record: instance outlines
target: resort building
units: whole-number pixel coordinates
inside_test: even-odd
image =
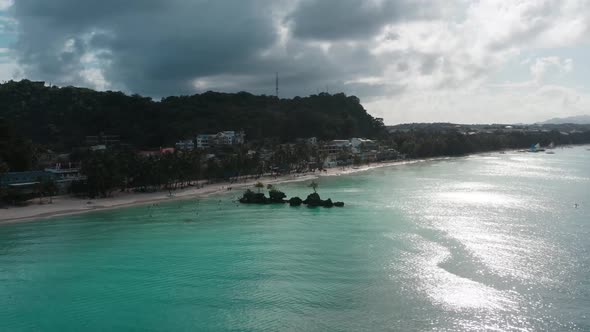
[[[36,191],[37,185],[39,185],[42,180],[46,179],[51,178],[52,175],[44,171],[27,171],[25,172],[9,172],[5,173],[0,176],[0,188],[4,189],[8,189],[17,190],[19,193],[24,194],[32,193]]]
[[[120,139],[119,135],[107,135],[100,133],[102,134],[100,134],[96,136],[86,136],[86,137],[85,141],[87,146],[93,146],[102,145],[109,146],[114,145],[120,143]]]
[[[196,140],[198,149],[206,149],[218,146],[239,145],[243,144],[245,139],[245,135],[243,131],[236,132],[234,131],[223,131],[216,134],[203,134],[197,135]]]
[[[351,149],[353,153],[357,154],[363,152],[375,150],[379,149],[378,148],[378,144],[374,141],[369,139],[359,138],[352,138],[350,141],[351,145]]]
[[[214,135],[203,134],[201,134],[196,137],[197,147],[199,149],[206,149],[210,148],[210,138]]]
[[[351,144],[349,140],[333,140],[320,147],[320,152],[326,154],[331,155],[338,154],[344,152],[349,152],[351,147]]]
[[[38,189],[38,185],[43,181],[52,180],[57,186],[58,192],[63,193],[68,191],[72,182],[84,180],[87,178],[80,173],[80,168],[76,167],[71,167],[71,163],[67,168],[62,168],[61,164],[57,164],[51,168],[46,168],[42,171],[10,172],[3,174],[0,178],[0,188],[5,189],[12,189],[17,191],[22,194],[28,194],[36,192]]]
[[[60,192],[67,192],[74,181],[81,181],[86,180],[86,176],[82,175],[80,167],[72,167],[72,164],[68,164],[68,167],[62,167],[62,165],[58,163],[54,167],[50,168],[45,168],[45,172],[49,178],[53,179],[56,183]]]
[[[98,144],[100,145],[96,145],[90,146],[90,150],[93,151],[103,151],[107,149],[106,145],[102,144]]]
[[[316,137],[312,137],[308,138],[297,138],[295,141],[300,144],[315,145],[317,145],[318,141]]]
[[[177,149],[183,151],[190,151],[194,150],[195,146],[195,144],[193,140],[183,140],[181,141],[180,141],[175,144],[176,148]]]

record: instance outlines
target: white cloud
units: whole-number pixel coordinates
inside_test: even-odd
[[[105,79],[104,74],[99,68],[87,68],[81,71],[81,77],[85,80],[87,85],[95,89],[101,90],[105,90],[110,88],[112,84]]]
[[[14,4],[14,0],[0,0],[0,10],[5,10],[12,6]]]
[[[530,69],[532,77],[535,82],[541,82],[548,73],[548,72],[552,70],[556,70],[562,74],[571,72],[573,68],[573,60],[569,58],[562,60],[556,56],[537,58],[535,62],[530,66]]]
[[[439,122],[474,123],[530,123],[555,117],[587,114],[590,109],[590,94],[583,91],[557,86],[546,85],[538,87],[525,86],[514,88],[491,89],[483,87],[476,89],[463,89],[451,92],[447,91],[440,91],[420,92],[414,91],[405,93],[394,98],[382,99],[365,105],[374,115],[387,118],[390,123],[420,122],[424,121]]]
[[[22,78],[23,77],[22,73],[22,69],[20,67],[15,61],[0,62],[0,81],[17,80]]]
[[[200,20],[180,20],[189,10],[206,6],[161,0],[148,2],[156,7],[142,7],[141,1],[121,2],[129,10],[112,17],[103,2],[93,2],[93,12],[77,9],[88,16],[81,20],[77,13],[57,9],[51,14],[38,10],[38,5],[15,2],[15,9],[21,8],[19,26],[20,38],[16,52],[34,76],[53,75],[45,80],[59,80],[99,87],[126,86],[130,91],[151,94],[196,92],[211,89],[226,91],[248,90],[257,93],[273,93],[274,71],[281,72],[281,96],[313,93],[330,85],[330,92],[342,87],[345,92],[358,94],[368,110],[385,119],[386,123],[405,121],[500,121],[503,116],[506,122],[544,119],[549,112],[561,112],[568,115],[584,112],[588,99],[586,90],[559,85],[577,74],[574,68],[590,67],[590,60],[582,59],[571,49],[587,47],[590,42],[590,0],[461,0],[449,1],[427,0],[374,0],[369,4],[360,0],[250,1],[240,10],[250,13],[249,22],[264,22],[247,31],[242,25],[218,32],[218,15],[227,17],[243,14],[233,12],[222,3],[208,2],[213,8]],[[153,22],[162,20],[160,6],[168,6],[166,21],[174,30],[154,29]],[[53,15],[52,27],[40,26],[36,15],[42,12],[42,17]],[[52,0],[55,8],[71,8],[71,2]],[[104,19],[96,20],[95,10],[103,10]],[[210,35],[195,32],[216,31],[215,38],[208,40]],[[270,9],[270,14],[260,15],[260,6]],[[142,15],[128,14],[136,12],[134,5],[143,8]],[[244,33],[242,37],[232,40],[237,31]],[[501,76],[504,82],[500,84],[494,79]],[[134,31],[135,26],[142,26],[143,31]],[[515,68],[520,74],[510,72]]]
[[[548,0],[544,1],[528,0],[482,0],[470,2],[462,19],[451,17],[442,17],[437,20],[408,22],[390,25],[377,37],[373,54],[386,63],[380,82],[399,82],[406,88],[393,98],[376,98],[365,105],[367,109],[391,123],[414,121],[501,122],[538,121],[550,116],[590,113],[590,98],[587,92],[549,84],[574,70],[573,58],[556,56],[519,58],[524,53],[534,54],[538,50],[554,49],[557,55],[562,47],[575,47],[590,42],[590,0]],[[491,81],[494,75],[514,62],[529,66],[531,81],[498,84]],[[401,62],[406,70],[395,70]]]

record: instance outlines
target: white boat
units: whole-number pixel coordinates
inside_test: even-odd
[[[531,146],[529,150],[528,151],[528,152],[532,152],[535,153],[545,151],[545,149],[542,149],[540,145],[540,143],[538,143],[536,144]]]

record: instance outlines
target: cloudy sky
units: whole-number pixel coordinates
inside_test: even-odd
[[[274,94],[274,72],[280,72],[281,97],[302,96],[324,91],[358,95],[369,113],[384,118],[386,123],[446,121],[466,123],[501,122],[532,122],[558,116],[590,114],[590,0],[200,0],[0,0],[0,80],[27,78],[59,85],[85,86],[102,90],[110,89],[158,97],[215,90],[232,92],[243,90],[258,94]]]

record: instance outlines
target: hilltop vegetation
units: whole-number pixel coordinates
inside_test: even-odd
[[[84,88],[47,86],[42,82],[24,80],[19,82],[11,81],[0,85],[0,117],[4,118],[23,136],[54,149],[66,151],[83,144],[85,136],[102,133],[120,136],[122,141],[138,148],[156,147],[172,144],[181,138],[191,138],[198,133],[211,133],[224,130],[245,130],[248,141],[272,137],[284,142],[293,140],[298,137],[308,137],[315,136],[321,139],[331,139],[345,137],[376,137],[385,133],[384,125],[367,113],[357,97],[341,94],[322,94],[281,100],[273,96],[257,96],[246,92],[232,93],[207,92],[190,96],[165,97],[160,101],[137,95],[128,96],[121,92],[100,92]]]
[[[546,121],[542,122],[542,124],[586,124],[590,125],[590,115],[581,115],[577,116],[573,116],[561,118],[553,118]]]

